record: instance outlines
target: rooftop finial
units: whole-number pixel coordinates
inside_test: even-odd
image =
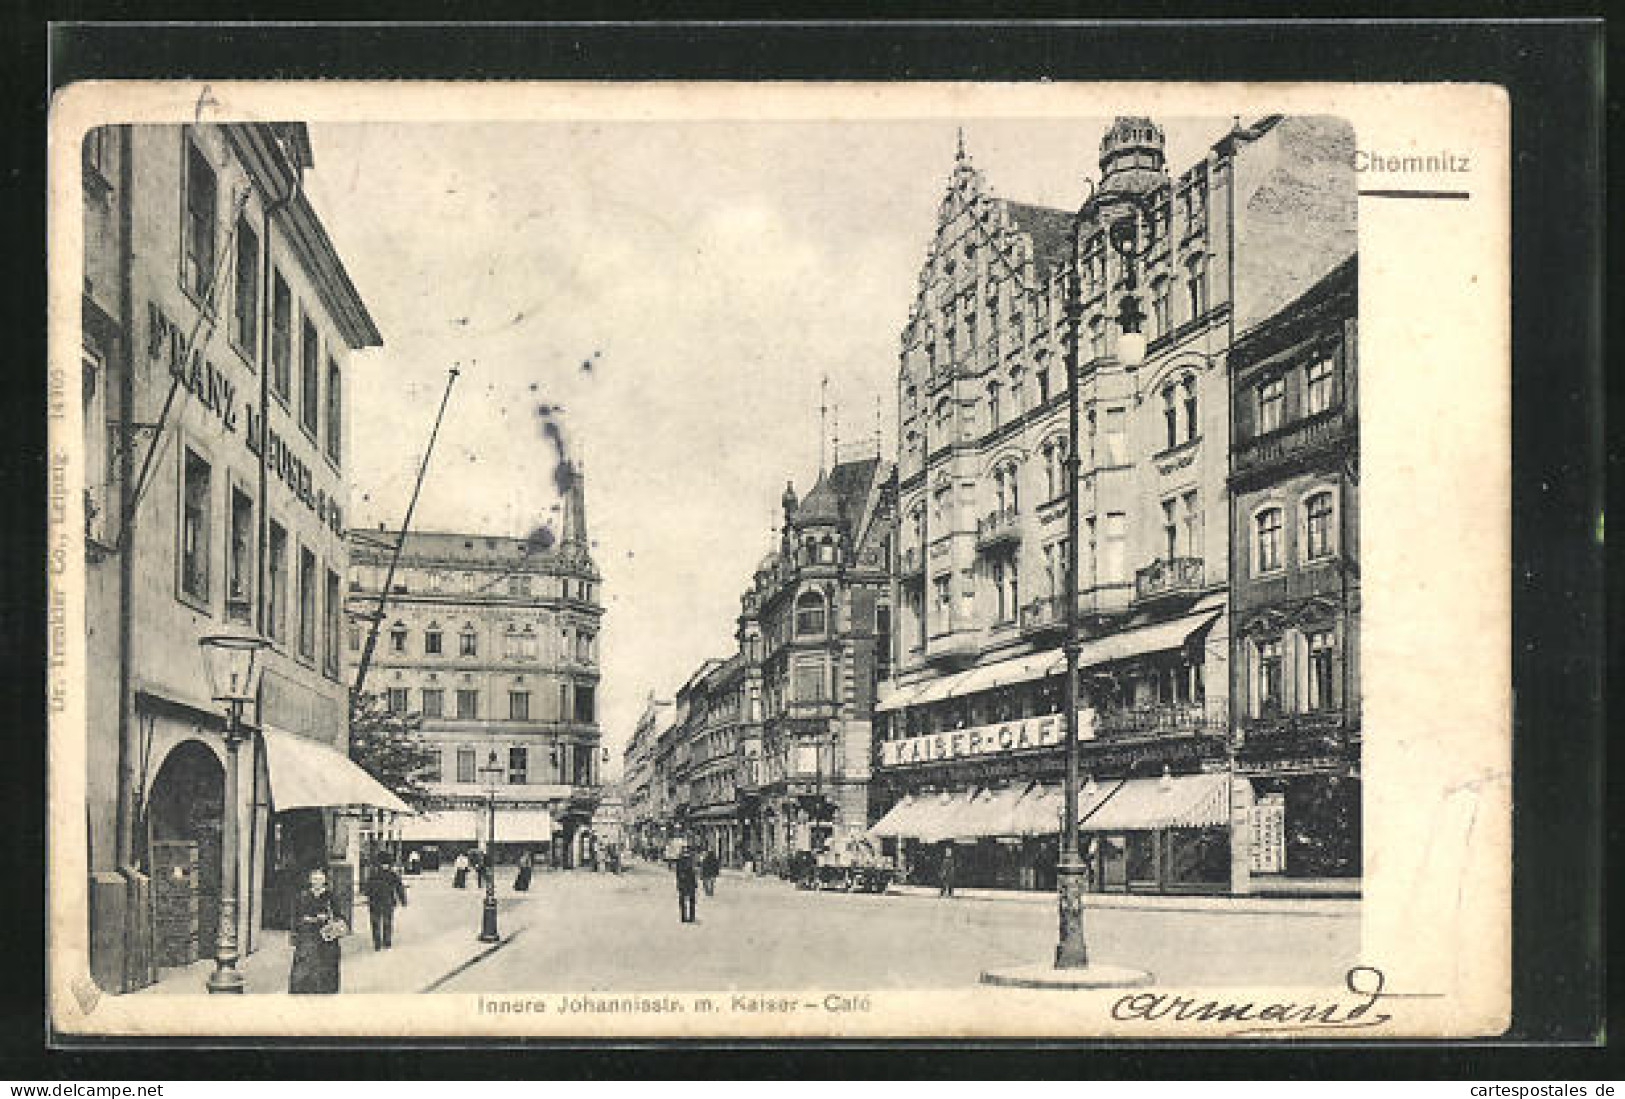
[[[820,421],[820,449],[819,470],[821,475],[826,468],[826,451],[828,431],[828,389],[829,381],[826,373],[821,380]]]
[[[957,127],[957,142],[956,161],[963,162],[966,158],[963,126]]]

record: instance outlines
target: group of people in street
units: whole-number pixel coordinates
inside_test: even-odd
[[[678,896],[680,922],[689,923],[697,922],[697,894],[702,886],[707,897],[714,896],[716,880],[720,872],[720,860],[714,851],[706,850],[696,858],[693,844],[685,840],[675,840],[667,855],[673,865]]]

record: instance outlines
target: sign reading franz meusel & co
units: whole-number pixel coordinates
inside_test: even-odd
[[[217,416],[226,432],[235,433],[239,422],[235,381],[197,350],[185,355],[186,333],[154,303],[149,302],[148,355],[155,360],[166,361],[170,374],[196,397],[203,408]],[[342,510],[337,499],[315,484],[310,465],[301,458],[278,433],[263,424],[253,400],[244,400],[241,405],[246,421],[245,446],[258,458],[263,440],[267,448],[267,467],[290,488],[294,495],[337,535],[345,532]]]
[[[883,742],[881,746],[882,766],[903,766],[1048,747],[1064,743],[1064,722],[1061,714],[1052,714]],[[1079,710],[1078,740],[1094,740],[1094,710]]]

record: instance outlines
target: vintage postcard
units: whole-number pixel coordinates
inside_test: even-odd
[[[1509,103],[1500,88],[1473,85],[289,83],[74,84],[51,109],[49,1011],[54,1034],[71,1036],[1375,1038],[1499,1035],[1510,1014]]]

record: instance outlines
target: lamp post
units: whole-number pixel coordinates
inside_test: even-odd
[[[496,751],[492,750],[489,755],[488,762],[479,772],[485,782],[488,800],[488,824],[484,857],[485,881],[485,890],[482,908],[482,921],[478,941],[493,943],[500,940],[497,918],[497,905],[495,889],[494,848],[495,804],[497,784],[502,774]]]
[[[238,766],[239,746],[246,737],[242,724],[243,707],[257,699],[259,679],[263,670],[261,655],[269,642],[247,625],[246,601],[237,600],[235,607],[228,606],[227,627],[220,633],[199,638],[212,698],[226,707],[225,739],[226,761],[221,844],[221,888],[216,947],[216,966],[207,980],[208,993],[242,994],[245,980],[236,967],[239,958],[238,939],[239,886],[238,845]]]

